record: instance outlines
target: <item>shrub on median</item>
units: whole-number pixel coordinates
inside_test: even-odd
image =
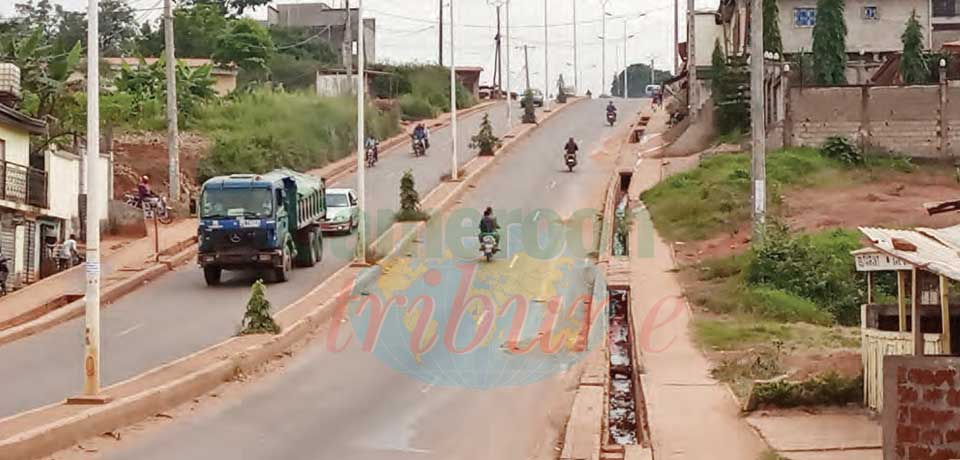
[[[274,320],[271,314],[271,306],[265,295],[265,287],[262,280],[257,280],[252,287],[251,297],[248,302],[241,327],[240,335],[265,334],[277,334],[281,332],[280,326]]]

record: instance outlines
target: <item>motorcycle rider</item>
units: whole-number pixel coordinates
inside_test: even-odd
[[[576,157],[576,153],[578,152],[579,148],[574,138],[570,137],[568,141],[564,147],[565,154],[564,155],[564,159],[569,155]]]
[[[429,133],[423,123],[420,123],[415,127],[413,135],[415,140],[421,140],[424,144],[424,150],[429,149]]]
[[[500,227],[496,219],[493,215],[493,211],[491,207],[487,207],[483,212],[483,216],[480,221],[479,228],[480,234],[479,239],[482,243],[482,238],[485,234],[489,234],[493,235],[496,242],[497,247],[495,248],[495,252],[499,252],[500,235],[499,232]]]
[[[378,141],[371,135],[367,135],[365,142],[365,148],[367,151],[371,151],[373,155],[373,160],[375,164],[378,160]]]
[[[617,113],[617,109],[613,101],[609,101],[607,108],[606,106],[606,111],[609,116],[611,114],[616,115]]]

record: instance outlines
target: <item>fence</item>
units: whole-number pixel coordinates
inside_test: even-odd
[[[950,158],[954,155],[953,144],[960,139],[960,103],[950,101],[960,101],[960,87],[944,83],[939,85],[885,86],[792,87],[788,90],[783,135],[783,145],[806,146],[820,146],[829,136],[842,136],[858,142],[863,146],[886,150],[914,157],[937,158]]]
[[[48,208],[47,179],[47,173],[42,170],[2,160],[0,164],[0,199],[43,208]]]
[[[861,348],[864,374],[864,394],[865,404],[871,409],[881,412],[883,404],[884,357],[892,355],[911,355],[913,351],[912,332],[883,331],[874,329],[863,328]],[[940,334],[924,333],[924,354],[929,355],[934,355],[942,353],[942,344]]]

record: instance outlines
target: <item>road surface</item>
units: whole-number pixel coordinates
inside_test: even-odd
[[[554,441],[570,408],[556,402],[568,397],[572,372],[560,373],[533,383],[510,386],[484,385],[475,380],[452,384],[438,375],[415,378],[408,372],[397,372],[383,356],[358,349],[359,339],[340,352],[329,352],[322,337],[290,361],[285,370],[268,376],[242,389],[242,395],[201,409],[194,415],[181,418],[101,452],[100,457],[111,460],[157,460],[173,458],[199,458],[233,460],[313,460],[450,459],[467,460],[555,458]],[[624,134],[624,127],[603,128],[603,101],[585,101],[545,122],[538,131],[522,142],[460,200],[463,208],[481,209],[489,204],[528,211],[552,209],[564,218],[576,209],[598,205],[594,202],[609,176],[610,162],[588,156],[612,133]],[[581,165],[572,175],[561,168],[560,149],[568,136],[575,136],[581,144]],[[508,252],[491,264],[461,259],[483,271],[511,268],[518,253]],[[536,260],[526,274],[550,270],[551,260]],[[634,113],[641,102],[631,102],[621,113]],[[511,242],[524,235],[507,235]]]
[[[102,382],[107,386],[215,344],[235,334],[238,329],[255,275],[225,273],[223,286],[206,287],[201,269],[191,263],[122,298],[101,313],[101,336]],[[65,399],[83,389],[82,342],[83,318],[79,318],[33,336],[0,346],[0,377],[4,390],[0,400],[0,418]],[[407,142],[399,146],[367,173],[367,204],[374,218],[379,215],[376,210],[388,210],[390,214],[399,207],[399,183],[404,169],[413,168],[421,196],[437,185],[450,168],[450,129],[444,128],[431,132],[432,144],[427,157],[413,158]],[[323,262],[314,267],[294,270],[290,282],[268,285],[267,294],[276,311],[304,295],[350,261],[356,236],[325,237]],[[476,152],[468,147],[470,136],[477,131],[484,112],[461,119],[459,151],[461,165],[473,158]],[[503,133],[506,123],[506,108],[502,105],[487,109],[496,132]],[[355,187],[356,177],[352,174],[327,185],[331,187]],[[376,226],[382,228],[388,223],[381,220]]]

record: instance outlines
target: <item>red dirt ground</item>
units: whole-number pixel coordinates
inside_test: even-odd
[[[934,216],[928,216],[922,204],[960,197],[960,186],[951,174],[931,174],[926,171],[911,174],[899,173],[888,176],[883,181],[821,188],[797,188],[788,190],[783,198],[785,221],[792,230],[814,231],[835,228],[854,228],[858,226],[879,226],[901,228],[918,226],[933,227],[943,227],[960,224],[960,213],[950,213]],[[684,262],[692,262],[739,253],[748,247],[750,240],[750,224],[745,224],[733,233],[719,236],[699,242],[689,242],[677,246],[677,255]]]
[[[169,184],[168,177],[168,158],[166,136],[162,133],[146,133],[142,134],[119,136],[114,142],[116,164],[114,178],[116,198],[122,197],[123,193],[136,189],[140,176],[147,175],[151,178],[151,185],[154,190],[161,193],[167,193]],[[185,189],[191,192],[197,190],[196,175],[199,158],[206,149],[208,144],[202,137],[189,133],[181,133],[180,154],[181,181]]]

